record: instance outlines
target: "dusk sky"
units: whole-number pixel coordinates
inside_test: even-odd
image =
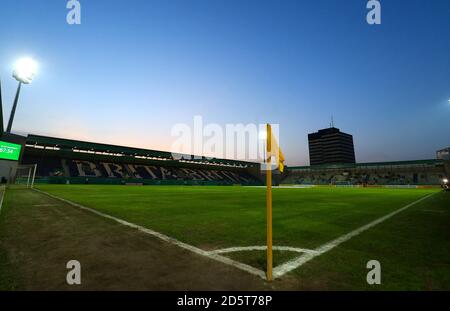
[[[357,162],[403,160],[435,158],[435,150],[450,146],[450,0],[382,0],[382,25],[367,25],[367,0],[310,0],[306,1],[230,0],[133,0],[129,1],[81,0],[81,25],[67,25],[67,0],[2,0],[0,8],[0,74],[3,90],[5,125],[9,116],[17,84],[11,75],[15,60],[22,56],[31,56],[39,62],[39,72],[32,83],[23,87],[13,131],[164,150],[169,150],[174,139],[170,134],[173,125],[179,123],[192,124],[194,116],[201,115],[206,123],[275,123],[280,124],[280,140],[288,165],[308,165],[307,133],[328,127],[332,114],[337,128],[353,135]]]

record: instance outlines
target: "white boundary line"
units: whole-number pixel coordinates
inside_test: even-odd
[[[315,249],[316,253],[308,253],[293,259],[285,263],[274,268],[273,273],[273,278],[278,278],[291,271],[298,268],[304,264],[312,259],[325,253],[356,236],[369,229],[381,223],[397,214],[422,201],[437,193],[430,194],[415,201],[409,204],[369,223],[363,226],[337,238]]]
[[[4,186],[0,187],[0,191],[2,191],[2,195],[0,201],[0,213],[1,215],[2,205],[3,207],[3,202],[6,190],[6,188],[7,187]]]
[[[160,239],[166,242],[176,245],[182,248],[197,254],[220,262],[225,264],[230,265],[260,277],[266,279],[265,273],[261,270],[220,255],[209,252],[185,243],[155,231],[123,220],[115,217],[70,201],[53,195],[43,191],[33,188],[33,190],[40,193],[78,208],[82,209],[111,220],[115,221],[123,225],[136,229],[140,231],[148,234]]]
[[[220,255],[218,254],[237,251],[260,250],[265,250],[267,246],[234,247],[210,251],[206,251],[147,228],[134,224],[96,210],[53,195],[43,191],[33,188],[32,190],[81,209],[115,221],[121,224],[138,230],[153,236],[169,243],[173,244],[197,254],[243,270],[260,277],[266,279],[265,272],[261,270]],[[381,223],[397,214],[439,192],[437,192],[421,198],[407,205],[373,221],[363,226],[337,238],[313,250],[282,246],[275,246],[273,249],[305,253],[304,254],[274,268],[273,271],[273,279],[278,278],[291,271],[298,268],[312,259],[325,253],[367,230]]]
[[[235,252],[244,251],[262,251],[267,249],[267,246],[250,246],[246,247],[233,247],[222,249],[215,250],[207,252],[210,254],[219,254]],[[306,249],[293,247],[285,246],[273,246],[273,250],[284,251],[288,251],[300,253],[315,253],[318,251],[314,250]]]

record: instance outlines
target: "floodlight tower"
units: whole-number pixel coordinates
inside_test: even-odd
[[[28,58],[23,58],[17,61],[15,68],[13,72],[13,77],[19,82],[12,109],[7,128],[6,132],[10,133],[12,126],[19,97],[22,84],[30,84],[36,74],[37,70],[37,64],[32,58],[26,57]]]

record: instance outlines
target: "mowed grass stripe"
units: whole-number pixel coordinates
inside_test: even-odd
[[[60,197],[159,232],[184,242],[206,250],[237,246],[265,245],[265,190],[261,188],[231,187],[149,186],[144,187],[130,186],[66,185],[40,185],[39,189]],[[315,248],[433,192],[438,191],[434,189],[356,189],[334,188],[315,188],[311,189],[274,189],[274,244],[306,248]]]

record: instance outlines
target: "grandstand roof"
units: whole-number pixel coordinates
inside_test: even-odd
[[[174,160],[171,152],[122,146],[99,143],[90,142],[68,139],[36,135],[29,134],[27,138],[26,146],[42,149],[55,150],[60,150],[90,153],[103,153],[128,156],[137,157],[145,157],[163,159]],[[221,165],[245,166],[246,167],[256,165],[256,163],[242,161],[222,159],[201,157],[202,156],[186,155],[181,155],[181,161],[198,162],[204,163],[205,162]]]
[[[307,166],[302,166],[288,167],[287,170],[323,170],[344,169],[362,168],[375,167],[410,166],[425,165],[437,165],[445,163],[440,159],[426,159],[424,160],[401,161],[381,162],[357,163],[330,164]]]

